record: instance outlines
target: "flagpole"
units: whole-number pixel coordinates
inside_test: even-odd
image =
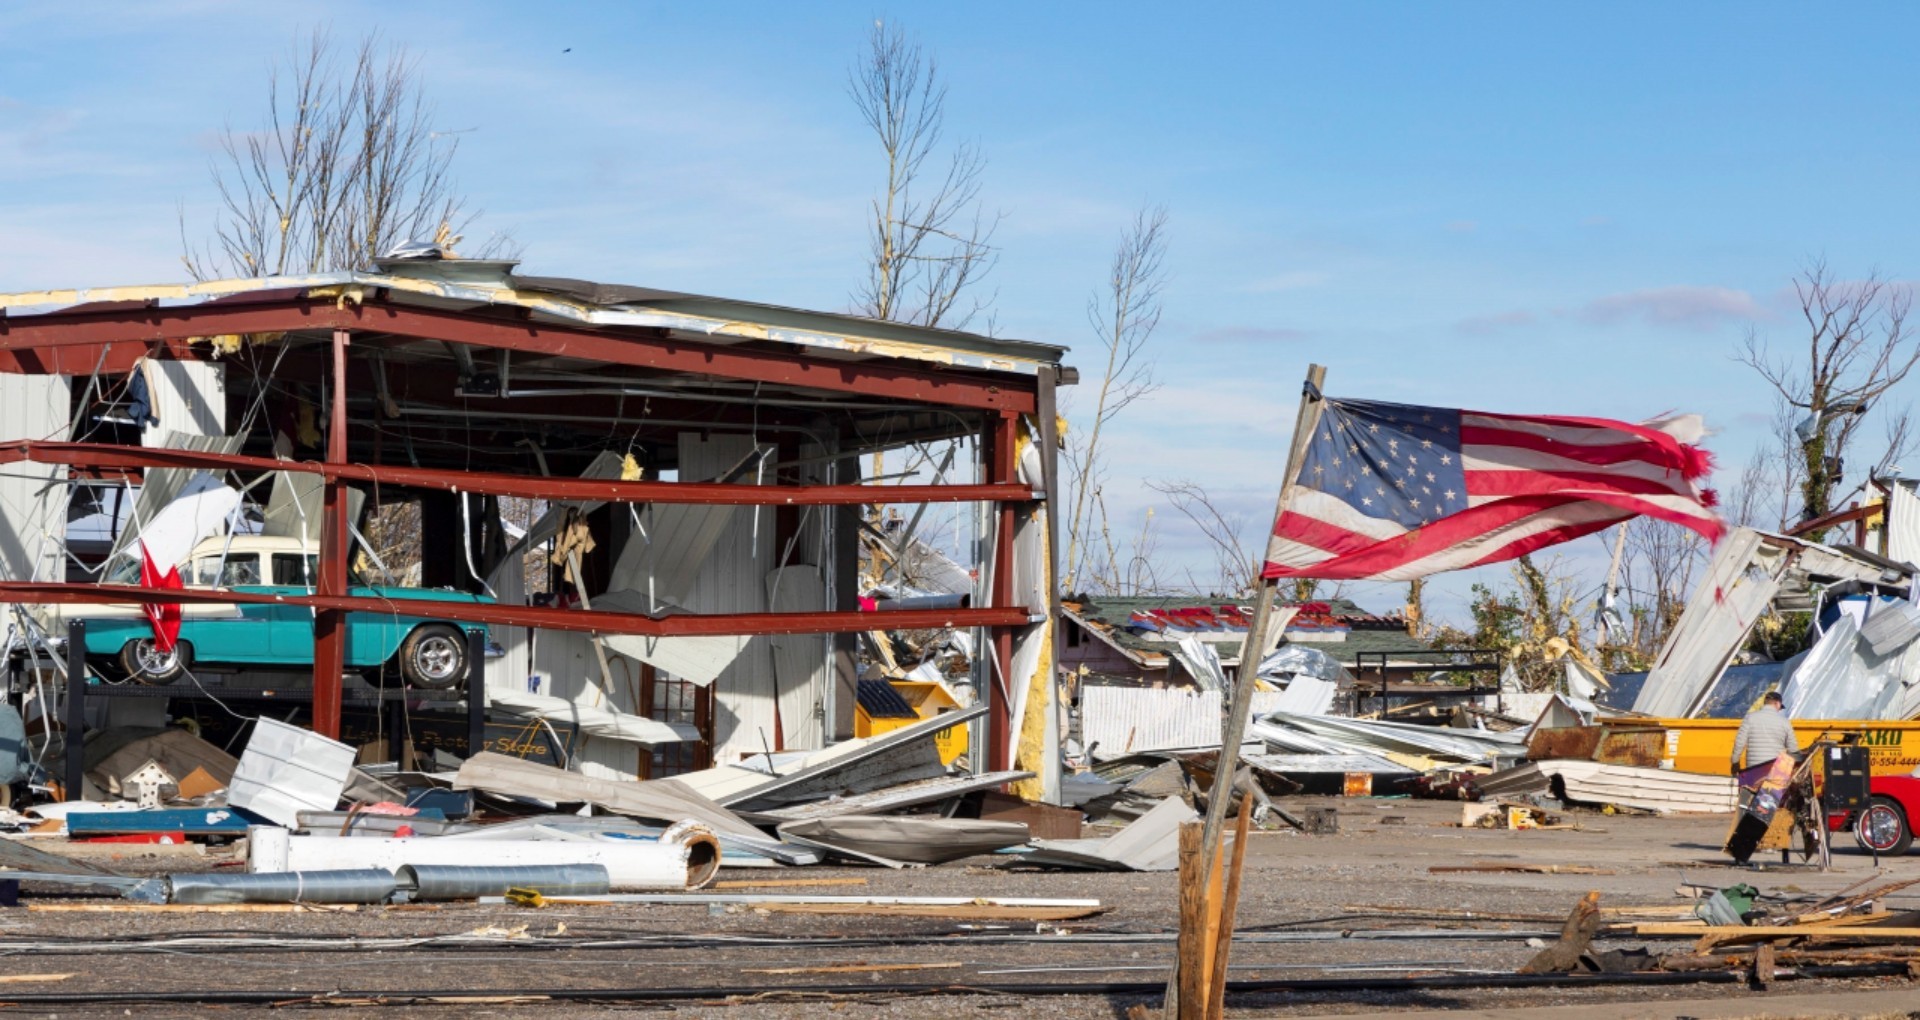
[[[1257,581],[1257,596],[1253,615],[1241,651],[1233,689],[1231,706],[1222,734],[1222,742],[1208,796],[1208,808],[1202,833],[1198,880],[1201,888],[1208,888],[1237,766],[1240,741],[1247,725],[1258,662],[1265,650],[1265,635],[1278,581],[1261,576]],[[1307,374],[1281,489],[1276,503],[1275,522],[1285,512],[1313,430],[1317,425],[1324,401],[1325,367],[1312,363]],[[1166,1000],[1171,1016],[1178,998],[1174,990],[1180,979],[1178,956]]]

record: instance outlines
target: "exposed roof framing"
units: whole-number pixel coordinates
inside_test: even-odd
[[[453,281],[435,276],[457,273],[460,262],[390,265],[388,274],[354,273],[0,295],[0,351],[9,353],[13,371],[89,372],[109,343],[173,341],[199,336],[349,329],[568,358],[963,407],[1032,412],[1033,378],[1042,367],[1058,364],[1064,348],[773,306],[643,289],[501,274],[495,281]]]

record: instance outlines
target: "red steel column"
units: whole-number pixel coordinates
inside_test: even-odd
[[[1008,771],[1017,735],[1017,721],[1012,719],[1011,710],[1015,684],[1021,680],[1011,675],[1015,627],[998,625],[992,629],[991,637],[996,666],[993,672],[997,680],[990,694],[988,769],[992,771]],[[1011,501],[998,504],[995,548],[992,569],[991,605],[1001,607],[1014,605],[1014,530],[1016,523],[1016,507]],[[992,482],[1003,482],[1017,480],[1015,456],[1018,429],[1018,414],[1003,412],[993,434],[990,461]]]
[[[313,729],[322,736],[339,739],[342,707],[342,677],[346,655],[346,613],[335,608],[315,611],[315,645],[313,683]],[[318,595],[343,596],[349,594],[347,577],[351,545],[347,516],[347,486],[336,477],[325,482],[323,498],[323,523],[319,556]],[[351,338],[347,330],[334,330],[332,377],[327,456],[329,464],[347,463],[346,350]]]

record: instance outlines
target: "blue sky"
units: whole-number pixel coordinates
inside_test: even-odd
[[[1642,418],[1673,409],[1706,414],[1723,464],[1737,469],[1759,439],[1771,401],[1757,378],[1729,358],[1747,329],[1792,343],[1791,274],[1820,254],[1841,274],[1912,278],[1916,101],[1908,51],[1920,17],[1910,5],[1851,5],[1844,14],[1769,4],[1536,5],[758,4],[330,4],[323,7],[207,1],[0,6],[0,290],[178,279],[179,217],[195,232],[212,213],[206,169],[219,128],[256,122],[265,68],[304,26],[329,22],[343,38],[371,28],[418,54],[441,125],[464,132],[456,173],[486,226],[513,232],[531,270],[844,310],[861,273],[864,204],[881,170],[844,93],[845,72],[874,17],[897,19],[935,52],[950,85],[949,131],[977,141],[988,158],[984,201],[1004,214],[996,309],[1002,334],[1068,344],[1085,367],[1096,352],[1083,312],[1123,225],[1143,202],[1165,204],[1172,222],[1165,315],[1156,342],[1164,387],[1132,410],[1114,434],[1113,510],[1132,521],[1149,505],[1141,480],[1192,478],[1253,519],[1265,516],[1278,483],[1299,380],[1309,360],[1327,363],[1333,393],[1483,409]],[[1163,511],[1161,548],[1171,564],[1205,562]],[[1400,589],[1355,587],[1362,600],[1389,609]],[[1566,553],[1589,566],[1604,550],[1590,538]],[[1455,611],[1467,577],[1439,581]]]

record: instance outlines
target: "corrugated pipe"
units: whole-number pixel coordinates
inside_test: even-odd
[[[607,867],[594,864],[570,865],[488,866],[406,865],[397,872],[398,887],[413,900],[423,901],[471,900],[483,896],[499,896],[514,888],[534,889],[547,896],[606,894],[610,888],[610,876]]]
[[[298,903],[329,904],[375,904],[385,902],[396,890],[395,875],[383,869],[361,869],[272,873],[202,874],[177,874],[169,877],[170,902],[178,904]]]

